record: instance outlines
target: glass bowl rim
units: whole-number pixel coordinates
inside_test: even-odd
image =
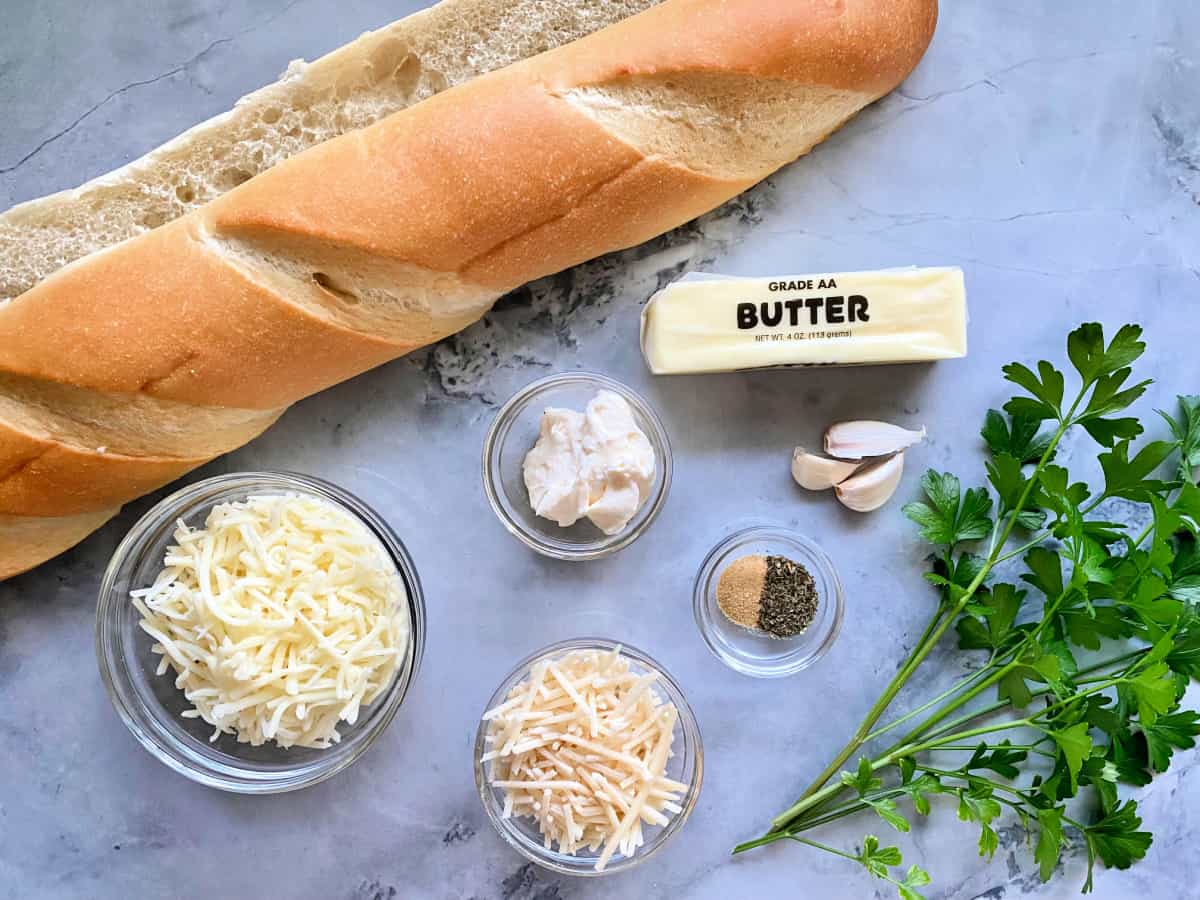
[[[743,527],[721,538],[705,556],[697,571],[693,585],[693,615],[702,639],[708,648],[721,662],[734,671],[751,677],[768,679],[788,677],[809,668],[824,656],[838,639],[844,619],[845,591],[838,570],[826,551],[812,539],[791,528],[767,522],[760,522]],[[718,564],[733,550],[759,539],[769,539],[792,545],[816,562],[822,574],[833,587],[833,610],[828,629],[814,648],[805,655],[776,664],[755,664],[745,661],[743,657],[718,645],[712,635],[714,628],[707,610],[710,590],[715,590],[714,578],[718,577]]]
[[[258,795],[280,793],[310,787],[339,773],[358,760],[391,723],[414,682],[422,660],[426,635],[426,614],[421,580],[406,546],[378,513],[354,494],[324,479],[285,470],[259,470],[216,475],[184,486],[158,501],[136,521],[117,546],[105,570],[98,593],[94,643],[100,674],[111,703],[139,744],[165,766],[197,783],[227,792]],[[252,493],[256,491],[300,491],[337,504],[356,517],[380,541],[404,583],[408,597],[411,636],[408,657],[384,696],[372,703],[374,716],[366,718],[369,729],[351,732],[342,742],[327,749],[330,755],[265,774],[228,763],[215,763],[195,753],[159,724],[166,713],[143,702],[124,672],[130,663],[114,633],[117,614],[128,597],[116,584],[146,548],[149,540],[175,519],[227,499],[230,492]]]
[[[628,385],[602,374],[588,371],[560,372],[537,379],[515,392],[497,412],[485,436],[482,453],[482,480],[489,504],[505,529],[530,549],[544,556],[565,561],[587,561],[612,555],[633,543],[655,521],[665,504],[673,479],[673,454],[669,436],[659,415],[643,396]],[[493,475],[493,464],[510,432],[517,413],[538,396],[553,388],[572,384],[585,385],[614,391],[624,398],[651,428],[647,436],[662,462],[661,479],[655,478],[657,489],[648,501],[646,510],[640,521],[616,535],[607,536],[579,549],[549,542],[526,527],[509,513],[501,499],[502,490]]]
[[[533,863],[556,873],[578,877],[600,877],[625,871],[640,865],[664,847],[683,828],[698,802],[704,776],[704,748],[699,724],[682,688],[666,668],[646,652],[628,643],[604,637],[586,636],[551,643],[527,655],[502,678],[480,715],[473,747],[473,762],[477,792],[489,821],[504,842]],[[486,744],[487,725],[481,714],[497,705],[504,693],[528,674],[533,664],[541,659],[578,649],[617,649],[641,665],[655,669],[669,689],[667,693],[679,712],[678,724],[682,738],[681,749],[693,759],[693,773],[687,792],[681,801],[682,811],[631,856],[613,859],[603,871],[595,872],[588,857],[573,857],[555,850],[549,850],[520,834],[512,823],[501,816],[481,758]]]

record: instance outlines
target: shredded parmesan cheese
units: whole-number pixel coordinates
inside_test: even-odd
[[[256,746],[272,740],[283,747],[325,748],[340,740],[338,722],[355,723],[360,711],[387,690],[404,658],[411,638],[406,586],[380,542],[348,511],[311,495],[253,495],[244,501],[219,504],[211,509],[202,528],[194,529],[179,520],[162,569],[152,586],[130,593],[143,630],[155,640],[152,651],[162,656],[157,675],[174,668],[176,685],[193,706],[182,715],[201,719],[214,727],[211,741],[225,733]]]
[[[490,763],[489,783],[504,792],[503,817],[526,816],[536,821],[545,846],[573,856],[583,849],[599,852],[594,869],[602,872],[616,851],[629,858],[644,843],[643,824],[666,826],[672,814],[681,813],[680,798],[689,786],[666,777],[667,763],[671,756],[678,711],[672,703],[662,701],[652,687],[661,675],[653,670],[639,675],[619,647],[609,651],[586,649],[572,651],[557,659],[537,661],[528,677],[513,687],[503,702],[483,715],[488,727],[483,763]]]

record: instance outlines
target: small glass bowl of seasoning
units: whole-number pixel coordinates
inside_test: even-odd
[[[763,525],[743,529],[721,540],[706,557],[696,578],[694,590],[694,614],[703,639],[713,653],[731,669],[753,677],[772,678],[792,675],[810,666],[828,651],[839,634],[845,601],[842,584],[828,555],[810,539],[783,527]]]
[[[665,503],[672,479],[672,452],[664,424],[648,402],[630,387],[603,375],[585,372],[566,372],[542,378],[521,389],[500,409],[485,438],[482,456],[483,485],[490,504],[504,527],[527,547],[547,557],[571,561],[581,561],[604,558],[628,546],[650,527]],[[633,515],[616,534],[607,534],[585,517],[565,527],[535,513],[523,469],[527,455],[538,442],[544,413],[553,407],[583,412],[601,393],[613,393],[627,404],[631,421],[644,436],[653,457],[653,473]]]

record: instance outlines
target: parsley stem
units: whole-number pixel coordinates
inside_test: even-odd
[[[867,803],[859,801],[854,802],[823,812],[811,819],[802,819],[795,829],[797,831],[815,828],[852,814],[868,807]],[[898,796],[901,792],[895,792],[890,796]]]
[[[767,845],[786,838],[790,837],[789,833],[780,831],[781,832],[773,832],[758,838],[738,844],[733,849],[731,853],[736,854]]]
[[[1044,542],[1050,535],[1050,531],[1043,531],[1038,533],[1035,537],[1019,547],[1013,550],[1003,554],[996,558],[992,565],[993,567],[1025,553]]]
[[[773,828],[777,830],[781,824],[793,819],[800,804],[817,796],[821,789],[839,771],[846,762],[869,738],[871,729],[886,710],[892,700],[944,629],[944,625],[958,613],[956,608],[951,610],[946,623],[941,622],[946,611],[944,607],[939,606],[938,610],[926,626],[921,637],[900,669],[858,727],[853,737],[807,788],[795,805],[773,820]]]
[[[811,808],[815,807],[846,789],[847,786],[839,782],[825,785],[813,793],[801,798],[787,810],[775,818],[772,823],[772,832],[780,833],[803,813]],[[891,762],[884,758],[871,764],[873,770],[883,767]]]
[[[1076,674],[1079,675],[1087,675],[1105,668],[1118,665],[1124,662],[1144,655],[1151,648],[1147,646],[1120,655],[1112,658],[1101,661],[1079,669]]]
[[[1020,718],[951,734],[943,739],[931,739],[919,744],[909,745],[900,748],[887,754],[884,758],[893,761],[902,757],[911,756],[923,751],[937,748],[944,742],[952,742],[963,741],[975,737],[1025,726],[1033,726],[1033,718]]]
[[[1076,692],[1069,698],[1049,705],[1027,717],[961,732],[947,734],[948,727],[927,736],[926,741],[920,744],[903,746],[888,751],[884,758],[899,758],[899,756],[911,756],[917,752],[939,746],[943,743],[957,741],[983,734],[1024,726],[1038,727],[1037,720],[1046,718],[1048,714],[1090,695],[1102,692],[1126,680],[1121,677],[1109,677],[1094,686]],[[1004,700],[962,717],[962,721],[956,720],[948,725],[962,724],[989,712],[996,711],[1010,705],[1010,700]]]
[[[737,854],[782,840],[789,839],[823,850],[853,861],[859,861],[856,857],[834,848],[809,839],[803,838],[792,832],[785,832],[781,831],[768,834],[756,839],[739,844],[733,848],[732,853]]]
[[[924,742],[900,746],[869,762],[873,771],[894,764],[902,758],[912,757],[921,752],[940,749],[947,744],[953,744],[988,734],[1024,727],[1030,727],[1044,730],[1044,721],[1049,714],[1084,697],[1109,689],[1125,679],[1119,677],[1107,679],[1094,687],[1078,692],[1071,697],[1048,706],[1029,716],[957,732],[931,735]],[[773,821],[772,833],[781,834],[806,811],[815,807],[846,789],[846,784],[834,783],[825,786],[809,796],[799,801]],[[1008,700],[996,704],[996,710],[1008,704]]]
[[[826,785],[809,796],[802,798],[790,808],[773,820],[772,833],[781,833],[804,812],[815,807],[846,789],[846,785],[836,782]],[[898,760],[937,746],[942,742],[934,740],[921,744],[903,746],[885,754],[870,762],[872,771],[894,764]],[[985,726],[954,734],[946,739],[947,743],[981,735],[1033,724],[1028,718]]]
[[[945,723],[939,728],[927,735],[928,738],[936,738],[952,732],[956,728],[969,722],[1011,706],[1011,700],[1005,699],[993,703],[958,717]]]
[[[1011,656],[1009,662],[994,671],[952,702],[928,717],[906,735],[893,747],[902,745],[917,738],[952,712],[968,703],[992,685],[998,683],[1019,667],[1025,664],[1022,660],[1024,648],[1028,646],[1035,646],[1041,632],[1051,620],[1056,609],[1066,596],[1066,591],[1049,603],[1043,613],[1043,620],[1017,644],[1005,652]]]
[[[1026,794],[1019,794],[1026,799],[1024,804],[1010,800],[1004,797],[992,796],[994,800],[1022,814],[1035,818],[1038,808]],[[1086,830],[1086,826],[1074,819],[1064,814],[1060,817],[1064,824],[1071,826],[1082,832]],[[1007,787],[994,782],[988,782],[993,788],[1003,790]],[[1006,788],[1011,792],[1016,793],[1011,788]]]
[[[961,725],[1011,706],[1011,700],[1003,699],[969,712],[948,722],[927,736],[933,738],[949,733]],[[1142,656],[1151,648],[1145,647],[1104,660],[1079,669],[1077,675],[1086,675]],[[1076,678],[1076,684],[1091,683],[1111,677],[1111,673],[1105,673],[1097,678],[1080,680]],[[1035,698],[1051,692],[1047,689],[1033,694]],[[899,744],[889,750],[902,746]]]
[[[852,861],[858,862],[858,858],[845,852],[824,844],[789,833],[786,837],[797,842],[828,852]]]
[[[1056,758],[1056,754],[1042,749],[1034,744],[1006,744],[1004,749],[1015,750],[1022,750],[1035,753],[1052,759]],[[972,752],[977,749],[977,745],[941,745],[931,748],[931,752],[955,751]]]
[[[995,659],[994,655],[984,666],[957,682],[950,688],[928,702],[886,725],[879,728],[866,737],[864,742],[868,742],[877,738],[935,706],[967,687],[976,679],[987,674]]]
[[[962,770],[948,770],[927,766],[920,766],[921,771],[944,778],[951,778],[985,784],[995,790],[999,790],[1018,797],[1027,802],[1029,801],[1029,794],[1011,785],[999,782],[987,776],[966,773]]]
[[[1124,677],[1119,676],[1110,678],[1084,690],[1077,691],[1068,698],[1049,705],[1038,712],[1033,718],[1038,719],[1044,719],[1050,713],[1076,702],[1081,699],[1091,695],[1099,693],[1125,681]]]

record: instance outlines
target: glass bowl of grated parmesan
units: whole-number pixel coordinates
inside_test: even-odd
[[[699,726],[679,686],[659,663],[640,650],[608,639],[582,638],[553,644],[523,659],[502,681],[483,714],[474,745],[476,785],[487,815],[501,837],[526,858],[549,870],[575,876],[599,876],[633,868],[660,850],[684,825],[698,800],[703,774],[703,750]]]
[[[227,791],[254,794],[280,793],[316,784],[350,766],[386,728],[398,710],[419,667],[425,636],[425,614],[420,579],[402,542],[376,513],[348,492],[319,479],[285,472],[255,472],[216,476],[190,485],[161,500],[134,525],[114,554],[102,581],[97,608],[96,649],[101,674],[115,709],[138,741],[158,760],[196,782]]]

